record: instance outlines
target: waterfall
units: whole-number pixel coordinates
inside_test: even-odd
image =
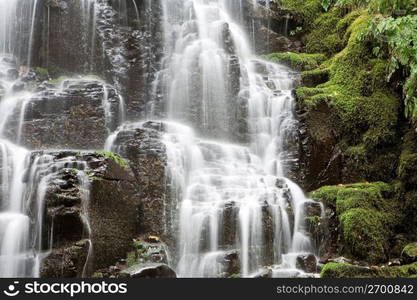
[[[28,107],[43,99],[56,99],[86,87],[100,103],[98,111],[104,111],[104,122],[109,134],[105,148],[120,153],[116,140],[119,132],[145,127],[148,120],[158,120],[160,140],[165,147],[167,160],[166,176],[169,189],[164,205],[164,232],[175,240],[174,255],[170,262],[180,277],[222,277],[228,272],[225,263],[231,255],[238,258],[241,277],[255,276],[266,266],[272,266],[274,276],[309,276],[297,267],[298,256],[316,253],[305,227],[306,206],[312,202],[290,178],[289,169],[296,162],[297,154],[292,144],[297,129],[292,91],[299,76],[286,67],[268,62],[256,56],[252,48],[255,34],[254,22],[243,23],[249,3],[256,8],[257,0],[163,0],[164,56],[151,87],[154,96],[147,105],[147,122],[126,123],[126,105],[123,97],[102,79],[83,76],[44,82],[38,91],[28,87],[16,89],[21,73],[28,73],[33,64],[40,0],[0,0],[0,250],[0,277],[39,277],[43,258],[50,254],[53,244],[53,219],[50,229],[45,224],[49,189],[52,184],[62,181],[61,175],[70,169],[76,172],[82,206],[80,212],[89,248],[81,276],[89,274],[93,251],[88,211],[90,186],[86,163],[76,155],[56,156],[51,153],[24,148],[25,117]],[[115,90],[123,91],[130,61],[123,56],[125,49],[121,38],[132,16],[139,20],[139,9],[135,1],[79,0],[80,17],[86,29],[80,38],[89,50],[84,71],[94,70],[96,40],[101,39],[103,46],[103,57],[107,58]],[[49,53],[48,32],[45,51]],[[152,8],[151,2],[147,1],[148,10]],[[133,15],[127,7],[134,7]],[[51,13],[48,8],[47,25]]]
[[[46,153],[33,151],[20,146],[23,124],[27,105],[41,96],[55,97],[76,85],[87,81],[100,86],[102,90],[103,100],[102,106],[105,112],[106,123],[109,127],[123,117],[124,104],[119,100],[119,116],[110,109],[107,85],[102,80],[84,77],[74,78],[68,78],[55,84],[50,84],[50,89],[46,91],[33,91],[27,87],[16,89],[16,85],[20,83],[21,67],[26,65],[24,73],[28,72],[31,62],[33,47],[35,41],[37,13],[39,4],[39,0],[0,0],[0,166],[0,277],[39,277],[42,260],[51,253],[53,228],[46,228],[44,215],[48,189],[52,183],[60,179],[61,172],[70,169],[78,170],[77,176],[80,183],[81,197],[83,205],[82,211],[86,234],[88,239],[91,231],[88,219],[89,178],[85,171],[87,167],[86,162],[72,156],[62,158],[58,158]],[[87,260],[83,269],[87,270],[88,264],[91,259],[93,246],[90,239]]]
[[[165,98],[167,120],[163,141],[167,147],[169,173],[176,175],[175,183],[179,202],[178,220],[179,224],[177,259],[177,271],[180,277],[215,277],[221,275],[222,267],[218,262],[228,249],[236,249],[240,256],[241,275],[246,277],[257,273],[262,266],[271,265],[285,274],[303,273],[296,268],[296,257],[303,253],[314,253],[313,248],[305,229],[305,206],[309,201],[299,187],[286,177],[288,169],[297,158],[287,145],[297,128],[297,123],[293,114],[294,102],[291,92],[298,77],[286,67],[267,62],[254,56],[244,27],[234,13],[243,9],[243,1],[166,0],[164,4],[165,52],[162,74],[157,77]],[[236,122],[246,122],[247,137],[241,137],[236,145]],[[236,231],[225,228],[231,213]],[[268,216],[272,219],[272,235],[269,231]],[[240,112],[242,119],[235,119]]]

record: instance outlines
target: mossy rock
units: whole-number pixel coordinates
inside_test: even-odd
[[[322,269],[320,276],[323,278],[415,278],[417,273],[417,263],[401,266],[389,267],[385,266],[379,267],[366,267],[348,264],[349,263],[327,263]]]
[[[297,53],[287,52],[285,53],[273,53],[265,56],[265,58],[273,62],[282,64],[299,71],[303,71],[312,70],[318,68],[327,58],[322,54],[313,54]]]
[[[374,277],[375,273],[370,268],[353,265],[346,263],[335,263],[331,262],[333,263],[328,263],[324,265],[320,273],[320,277],[325,278],[365,278]]]
[[[306,51],[309,53],[324,53],[329,57],[339,52],[347,45],[349,37],[349,26],[364,12],[360,11],[354,11],[345,16],[343,11],[336,7],[329,11],[320,15],[313,23],[311,32],[307,36]]]
[[[106,151],[96,151],[95,154],[99,156],[105,157],[105,158],[113,160],[115,162],[121,167],[125,169],[127,169],[129,166],[127,161],[119,155],[115,153]]]
[[[314,87],[320,84],[327,82],[329,79],[329,69],[325,68],[326,69],[316,69],[308,71],[305,71],[301,73],[302,81],[302,85],[306,87]]]
[[[373,183],[360,183],[354,184],[322,187],[309,195],[314,199],[321,201],[328,207],[332,208],[337,214],[340,226],[339,248],[340,254],[345,255],[372,263],[384,262],[388,258],[389,248],[389,240],[393,233],[393,228],[397,225],[400,220],[398,209],[396,208],[397,202],[393,201],[394,193],[394,189],[391,185],[381,182]]]
[[[406,264],[417,262],[417,242],[413,243],[412,243],[405,246],[401,254],[401,261]]]
[[[387,215],[371,209],[354,208],[347,211],[340,215],[339,217],[341,228],[341,238],[344,252],[355,258],[366,261],[370,263],[376,263],[386,261],[389,244],[388,243],[388,236],[390,236],[390,228],[385,224],[386,222]]]
[[[341,51],[328,60],[321,63],[320,67],[304,74],[309,86],[298,88],[295,93],[298,107],[308,112],[313,110],[319,105],[324,104],[329,107],[333,124],[332,129],[338,138],[338,143],[343,153],[343,163],[350,174],[344,174],[350,181],[373,180],[389,181],[395,178],[399,161],[400,129],[400,118],[401,104],[400,97],[393,92],[386,82],[386,61],[374,58],[371,49],[366,41],[361,40],[362,33],[368,28],[371,17],[365,13],[359,15],[350,15],[344,26],[351,23],[345,33],[346,45]],[[310,76],[324,80],[323,72],[328,73],[328,81],[313,87],[314,80],[309,80]]]
[[[301,19],[305,28],[308,29],[314,21],[320,14],[324,12],[321,2],[323,0],[282,0],[279,1],[282,6],[291,11]]]

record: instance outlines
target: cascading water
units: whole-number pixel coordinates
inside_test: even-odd
[[[233,13],[242,9],[243,1],[168,0],[164,2],[164,14],[166,47],[165,66],[160,84],[165,94],[168,121],[164,138],[168,156],[168,164],[172,173],[183,177],[176,182],[180,197],[177,271],[181,277],[220,276],[222,267],[219,263],[220,257],[231,248],[237,248],[240,256],[242,276],[250,276],[266,265],[276,265],[277,270],[296,272],[296,259],[299,254],[315,252],[306,233],[304,210],[309,201],[298,186],[285,176],[287,168],[295,159],[295,154],[288,150],[288,142],[296,128],[291,91],[297,78],[291,71],[284,67],[264,61],[254,56],[244,30]],[[228,143],[236,133],[233,124],[239,109],[243,111],[248,136],[238,145]],[[225,224],[230,211],[234,211],[236,231],[232,233],[232,242],[227,241]],[[271,215],[273,244],[268,246],[266,215]],[[267,256],[272,247],[272,262]],[[196,129],[175,123],[179,121]]]
[[[162,119],[163,134],[161,140],[166,148],[169,183],[173,205],[166,205],[164,218],[168,219],[165,230],[175,234],[177,245],[172,263],[180,277],[222,277],[225,272],[224,258],[234,252],[239,256],[241,276],[255,276],[263,266],[274,266],[274,276],[304,276],[297,268],[297,256],[315,252],[305,228],[305,208],[312,200],[307,199],[300,188],[288,178],[288,168],[296,159],[296,153],[290,147],[297,124],[293,114],[293,100],[291,92],[298,78],[290,69],[258,59],[252,52],[251,43],[242,24],[247,6],[245,0],[166,0],[162,2],[165,39],[165,55],[152,88],[155,98],[162,99],[165,107],[149,102],[149,119]],[[47,256],[53,241],[41,240],[46,230],[43,222],[48,186],[59,178],[60,171],[76,168],[82,196],[82,216],[90,247],[82,274],[87,275],[93,246],[89,237],[91,230],[88,219],[89,179],[85,171],[88,165],[74,156],[59,159],[48,153],[32,152],[20,146],[26,107],[40,96],[55,97],[75,86],[89,82],[102,87],[102,107],[109,132],[126,119],[123,98],[119,99],[117,113],[110,106],[108,85],[102,80],[83,77],[65,79],[58,83],[50,83],[47,91],[33,91],[15,88],[21,65],[27,71],[32,63],[38,0],[0,0],[0,135],[0,172],[1,176],[0,213],[0,277],[38,277],[43,257]],[[102,0],[80,0],[80,13],[88,30],[83,38],[90,48],[89,71],[94,60],[96,39],[111,40],[122,31],[121,25],[127,25],[126,1],[111,2],[124,12],[119,14],[119,27],[114,26],[111,31],[100,29],[96,17],[114,17],[108,10],[110,2]],[[125,70],[128,62],[121,58],[121,45],[103,50],[110,59],[114,75]],[[141,123],[125,124],[108,138],[106,149],[117,151],[114,141],[121,130],[145,126]],[[122,81],[114,79],[115,88],[121,89]],[[138,7],[133,0],[134,14],[139,19]],[[10,126],[15,134],[10,138]],[[18,27],[20,19],[26,21]]]
[[[45,231],[45,204],[48,188],[53,181],[59,180],[60,171],[71,169],[78,170],[77,176],[80,183],[80,196],[83,204],[82,213],[88,238],[90,233],[87,211],[89,192],[89,178],[85,171],[87,167],[85,161],[80,161],[75,157],[57,158],[51,155],[38,152],[32,152],[18,145],[20,141],[23,120],[27,104],[36,99],[36,95],[42,93],[19,87],[19,66],[25,66],[26,73],[29,69],[34,42],[36,13],[38,9],[38,0],[0,0],[0,159],[0,277],[38,277],[43,257],[47,256],[52,243],[50,239],[44,241]],[[103,101],[102,105],[105,112],[107,126],[114,121],[114,117],[121,121],[124,115],[114,116],[109,108],[107,87],[101,80],[89,78],[88,81],[102,86],[103,92]],[[67,79],[48,91],[54,96],[74,85],[87,81],[85,78]],[[85,269],[87,269],[89,260],[92,254],[92,244],[90,240],[89,249]],[[119,112],[124,111],[122,101],[119,101]],[[10,139],[9,130],[13,130],[16,134]],[[52,236],[52,228],[47,235]]]

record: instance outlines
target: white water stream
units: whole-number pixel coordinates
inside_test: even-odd
[[[315,252],[305,228],[305,206],[310,202],[299,187],[288,178],[288,166],[294,162],[295,156],[286,144],[297,127],[293,112],[294,101],[291,92],[297,78],[290,69],[262,60],[254,55],[247,30],[241,22],[245,15],[245,0],[164,0],[163,5],[163,16],[165,40],[165,56],[154,86],[161,86],[165,105],[165,130],[162,140],[167,149],[169,172],[172,176],[178,208],[176,212],[178,226],[176,262],[174,267],[180,277],[220,277],[225,268],[220,262],[227,251],[236,250],[239,256],[241,276],[250,277],[267,265],[273,265],[276,276],[302,276],[303,272],[297,269],[297,256]],[[13,57],[26,57],[26,64],[31,64],[37,0],[0,0],[0,170],[1,176],[0,249],[0,277],[38,276],[42,258],[45,254],[41,239],[45,192],[52,177],[63,168],[73,167],[82,171],[86,166],[72,157],[57,161],[47,154],[30,159],[30,152],[5,139],[4,134],[10,117],[19,111],[17,143],[20,139],[21,126],[26,104],[33,98],[28,91],[17,92],[12,89],[16,78],[13,74],[14,66],[23,62],[14,62]],[[20,32],[16,25],[18,6],[29,22],[29,37],[18,43]],[[223,223],[231,209],[234,213],[236,230],[231,232],[233,243],[225,242],[226,229]],[[90,0],[81,0],[81,7],[87,24],[95,23],[95,11]],[[238,136],[235,125],[238,121],[246,124],[245,137]],[[108,123],[110,118],[107,101],[102,99]],[[109,139],[106,148],[113,149],[114,133]],[[95,44],[95,28],[94,24],[91,45]],[[119,110],[124,113],[123,100]],[[25,173],[30,177],[23,180]],[[81,182],[87,183],[83,176]]]

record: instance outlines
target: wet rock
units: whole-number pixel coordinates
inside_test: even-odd
[[[220,261],[224,267],[225,272],[226,276],[224,277],[229,277],[240,273],[240,256],[238,251],[237,250],[233,250],[231,251],[227,251],[224,256],[224,257],[225,258]]]
[[[297,269],[300,269],[308,273],[316,273],[317,271],[317,260],[314,254],[302,254],[302,255],[298,255],[296,259],[296,263]]]
[[[175,216],[171,219],[171,212],[175,212],[176,204],[171,202],[169,190],[171,182],[166,167],[167,161],[165,145],[161,141],[161,136],[163,129],[163,124],[156,122],[146,122],[148,123],[128,126],[122,128],[114,141],[115,151],[128,160],[140,188],[140,196],[141,201],[140,208],[139,224],[140,232],[145,235],[154,235],[160,237],[168,243],[172,244],[175,234]],[[165,215],[165,219],[160,217]]]
[[[324,185],[330,185],[339,184],[343,177],[342,152],[338,144],[337,133],[333,127],[334,122],[330,108],[324,102],[307,110],[298,110],[298,115],[300,122],[300,126],[299,130],[300,136],[300,143],[299,170],[301,170],[298,180],[302,185],[305,190],[310,191],[315,189]],[[300,101],[297,97],[296,102]]]
[[[100,154],[92,153],[80,153],[69,151],[65,152],[49,152],[48,154],[57,163],[68,161],[57,173],[52,173],[53,177],[48,185],[45,198],[46,213],[45,218],[45,241],[49,240],[48,236],[52,233],[51,255],[44,260],[45,270],[42,276],[60,273],[59,269],[53,270],[54,261],[61,259],[64,265],[57,264],[56,268],[62,267],[68,269],[61,276],[66,277],[80,276],[80,272],[84,272],[88,276],[92,274],[93,270],[109,266],[116,261],[125,257],[126,253],[131,249],[132,238],[137,235],[138,205],[137,190],[132,172],[127,168],[121,166],[115,161]],[[80,258],[74,262],[73,245],[80,239],[87,240],[91,245],[91,253],[88,266],[83,265],[80,270]],[[40,155],[35,153],[33,159]]]
[[[168,248],[166,244],[158,239],[158,241],[153,240],[149,242],[149,237],[145,238],[138,238],[133,241],[134,245],[133,246],[134,250],[128,253],[127,262],[127,266],[129,267],[135,264],[152,263],[161,263],[168,264],[168,256],[169,258]]]
[[[176,274],[169,266],[165,264],[151,263],[141,264],[135,265],[121,272],[124,274],[128,274],[131,278],[177,278]]]
[[[321,217],[323,208],[320,202],[313,201],[309,201],[305,203],[305,213],[307,217],[312,217],[314,216]]]
[[[21,128],[20,138],[23,145],[33,149],[59,148],[66,149],[101,149],[107,137],[109,130],[114,130],[120,120],[120,99],[113,87],[109,86],[98,80],[91,78],[82,78],[80,79],[67,79],[57,84],[48,84],[44,86],[44,90],[36,94],[27,100],[27,104],[23,106],[24,112],[16,112],[14,118],[9,118],[18,122],[23,115],[20,125],[10,122],[7,127],[16,129],[9,129],[7,133],[13,141],[17,137],[16,128]]]
[[[86,266],[89,247],[89,244],[87,240],[82,240],[69,246],[58,248],[53,249],[46,259],[44,259],[41,267],[40,272],[41,277],[46,278],[67,278],[82,277],[83,275],[85,265]]]

